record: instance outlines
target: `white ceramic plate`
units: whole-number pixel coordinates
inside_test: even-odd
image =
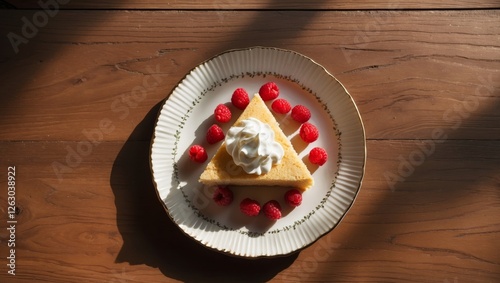
[[[234,255],[248,257],[257,257],[285,255],[306,247],[334,228],[350,208],[360,188],[363,176],[366,155],[364,130],[358,110],[351,97],[342,85],[322,67],[307,57],[292,51],[274,48],[255,47],[246,49],[227,51],[203,63],[191,71],[170,94],[159,114],[151,147],[151,168],[158,195],[173,221],[188,235],[209,248]],[[242,112],[230,105],[231,95],[236,88],[243,87],[251,94],[258,92],[261,85],[270,81],[276,82],[280,89],[280,97],[285,98],[293,105],[301,104],[311,108],[312,116],[310,122],[318,127],[321,136],[316,142],[309,144],[302,143],[297,136],[299,125],[287,115],[276,115],[277,119],[312,173],[316,184],[303,194],[303,204],[293,209],[285,204],[283,196],[288,188],[264,188],[234,187],[234,202],[229,207],[219,207],[212,200],[213,188],[207,188],[198,182],[200,174],[221,143],[209,146],[205,140],[206,129],[215,122],[213,111],[218,104],[225,103],[233,109],[233,120],[222,126],[225,131]],[[262,203],[272,199],[278,200],[283,208],[283,217],[276,221],[269,220],[263,215],[249,217],[239,212],[239,202],[246,197],[254,198]],[[317,146],[325,148],[330,156],[328,162],[319,168],[306,161],[309,150]],[[187,151],[192,144],[200,144],[207,148],[209,159],[202,165],[189,160]]]

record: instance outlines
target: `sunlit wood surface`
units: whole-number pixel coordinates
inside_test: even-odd
[[[0,282],[385,282],[500,282],[500,3],[496,1],[425,1],[404,3],[397,1],[172,1],[78,1],[74,0],[44,11],[38,1],[2,1],[0,12],[1,43],[0,48]],[[232,257],[210,251],[184,235],[170,220],[156,197],[149,167],[149,149],[157,112],[163,101],[186,73],[201,62],[225,50],[250,46],[273,46],[297,51],[320,63],[345,85],[358,106],[367,134],[367,158],[365,178],[355,203],[342,222],[332,231],[312,245],[293,255],[277,258],[250,260]],[[8,166],[16,167],[16,230],[15,236],[16,276],[9,274],[8,173]],[[142,85],[145,77],[153,77],[159,84],[148,89],[144,99],[127,104],[122,101],[135,86]],[[92,147],[76,158],[68,157],[97,130]],[[53,166],[55,162],[68,165],[65,170],[56,172]],[[13,44],[12,32],[25,40]],[[25,27],[26,22],[37,23],[34,30]],[[113,111],[113,106],[121,102],[122,111]]]

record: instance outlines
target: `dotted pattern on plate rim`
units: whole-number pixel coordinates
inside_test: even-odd
[[[301,219],[296,221],[292,224],[281,228],[268,231],[263,233],[240,230],[231,228],[218,222],[213,219],[209,218],[199,211],[199,209],[193,204],[184,190],[185,186],[179,187],[188,207],[193,210],[194,214],[198,217],[211,224],[215,225],[224,230],[235,231],[241,234],[247,235],[251,237],[263,236],[266,234],[276,234],[284,231],[293,230],[313,216],[318,210],[324,207],[324,205],[330,196],[335,186],[335,184],[339,174],[338,169],[342,161],[341,148],[341,133],[329,109],[311,89],[302,85],[299,80],[286,76],[270,72],[247,72],[240,75],[233,75],[228,78],[224,78],[220,82],[216,82],[209,87],[203,90],[198,97],[193,100],[192,105],[181,119],[181,121],[174,135],[175,138],[174,147],[172,151],[173,169],[173,176],[177,186],[180,185],[178,166],[175,160],[178,153],[178,144],[182,130],[194,108],[208,92],[212,91],[216,88],[234,79],[244,78],[245,76],[254,77],[263,77],[272,76],[278,79],[283,79],[299,85],[303,90],[311,94],[323,108],[323,109],[328,115],[333,123],[338,143],[337,170],[335,173],[330,187],[320,203],[311,211]]]

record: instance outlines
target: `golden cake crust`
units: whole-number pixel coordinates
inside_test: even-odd
[[[268,173],[260,175],[252,174],[248,174],[240,167],[235,164],[231,156],[227,151],[225,142],[224,141],[200,177],[199,181],[204,184],[209,186],[214,185],[242,185],[283,186],[294,187],[305,190],[313,185],[313,179],[309,171],[294,149],[291,143],[280,128],[278,123],[264,102],[258,94],[255,94],[250,103],[233,125],[237,125],[243,120],[253,117],[270,126],[275,134],[275,139],[283,148],[285,153],[280,163],[274,164]]]

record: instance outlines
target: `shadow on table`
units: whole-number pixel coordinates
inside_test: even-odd
[[[162,103],[158,103],[135,129],[119,153],[113,165],[110,182],[115,198],[115,203],[117,211],[117,225],[123,239],[123,245],[117,257],[115,262],[127,262],[133,265],[143,264],[160,269],[165,276],[183,281],[196,282],[207,282],[207,279],[219,282],[262,282],[271,279],[278,273],[292,264],[298,255],[298,253],[289,256],[269,259],[247,259],[229,256],[206,248],[186,235],[171,221],[159,200],[157,196],[150,172],[149,159],[150,140],[153,133],[156,117]]]
[[[386,190],[371,208],[361,212],[347,233],[331,235],[331,242],[337,243],[341,248],[330,256],[327,261],[338,262],[346,261],[349,263],[329,266],[329,270],[317,269],[317,273],[341,274],[349,271],[356,272],[360,266],[369,266],[373,261],[390,262],[384,253],[393,248],[393,252],[407,258],[421,256],[429,262],[419,263],[433,265],[431,257],[448,256],[450,262],[461,263],[455,267],[463,273],[442,273],[442,282],[460,281],[467,280],[459,277],[481,272],[484,278],[478,280],[488,281],[488,277],[500,274],[499,255],[493,251],[499,251],[500,243],[495,238],[500,231],[495,223],[495,212],[499,211],[499,154],[498,139],[464,139],[465,133],[472,130],[459,127],[440,128],[436,127],[436,131],[442,132],[441,139],[418,140],[405,143],[414,147],[400,152],[397,148],[387,156],[368,149],[368,166],[399,163],[392,171],[385,170],[384,174],[390,173],[385,185],[379,182],[374,182],[377,178],[384,179],[385,174],[381,177],[370,176],[373,182],[364,184],[361,193],[368,193],[374,190]],[[494,117],[500,106],[498,99],[493,98],[500,96],[500,89],[496,88],[483,97],[469,95],[462,104],[479,99],[477,111],[453,113],[457,125],[465,123],[480,125],[482,117]],[[418,266],[414,279],[425,281],[432,275],[419,272]],[[472,237],[479,237],[482,246],[473,248],[467,244],[473,242]],[[472,269],[467,261],[477,263],[478,269]],[[344,250],[357,250],[344,258]],[[401,263],[409,268],[410,261],[406,260]],[[483,127],[491,127],[493,132],[495,127],[493,123]],[[383,187],[370,187],[371,184],[383,185]],[[379,254],[372,253],[375,249],[381,249]],[[372,167],[369,172],[378,172]],[[374,145],[377,141],[373,141],[367,145]],[[378,245],[384,245],[384,251]],[[405,272],[401,272],[400,276],[405,276]],[[396,272],[390,276],[398,276]]]

